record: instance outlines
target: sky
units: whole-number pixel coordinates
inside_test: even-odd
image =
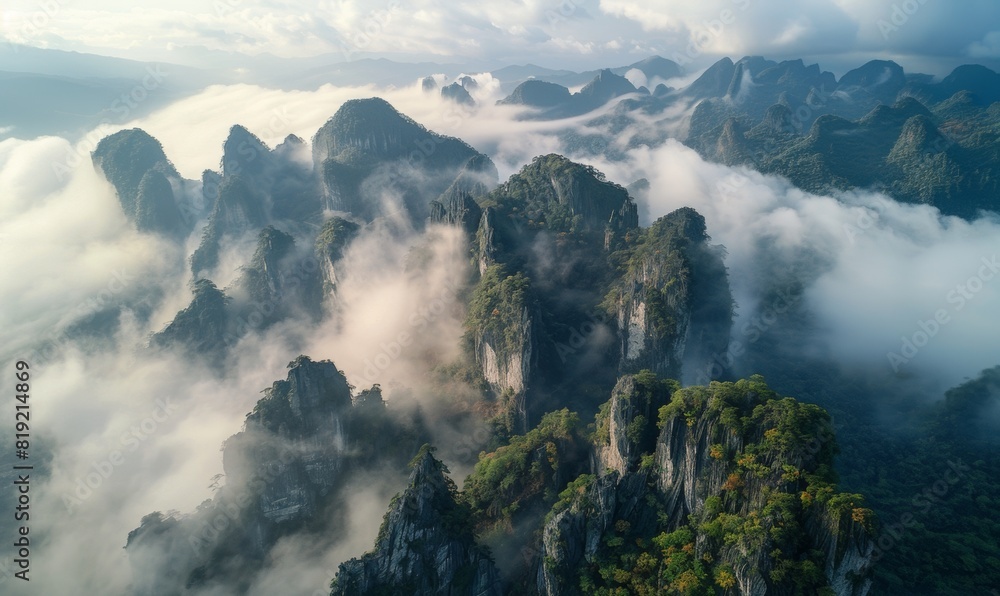
[[[772,59],[808,57],[838,74],[871,58],[893,58],[909,69],[941,75],[962,62],[994,63],[1000,56],[1000,3],[990,0],[947,2],[940,0],[658,0],[504,0],[456,3],[443,0],[343,0],[314,2],[261,0],[153,1],[138,9],[134,3],[117,0],[8,0],[3,3],[0,30],[6,42],[144,60],[219,65],[233,52],[254,56],[268,54],[284,58],[324,57],[336,61],[375,56],[405,61],[426,60],[494,68],[505,64],[536,63],[544,66],[581,69],[636,60],[655,54],[700,66],[720,56],[764,55]]]

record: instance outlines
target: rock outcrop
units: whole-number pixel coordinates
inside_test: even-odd
[[[717,587],[739,595],[790,593],[805,586],[847,596],[862,596],[869,590],[874,545],[872,512],[862,506],[860,495],[838,493],[831,483],[834,443],[829,417],[822,409],[773,394],[760,378],[677,390],[670,399],[666,395],[677,387],[646,374],[622,378],[609,405],[604,426],[598,416],[598,463],[611,464],[597,476],[581,476],[563,492],[543,529],[536,585],[539,592],[550,596],[580,593],[578,587],[679,589],[679,585]],[[634,400],[642,392],[661,404],[659,436],[643,444],[639,438],[642,424],[654,429],[653,421],[643,421],[635,409],[648,403]],[[623,433],[621,424],[630,421],[640,423]],[[604,446],[600,435],[609,429],[611,441]]]
[[[275,382],[247,416],[243,430],[226,441],[223,448],[224,485],[191,515],[151,513],[129,534],[126,550],[135,572],[134,589],[135,594],[179,594],[192,589],[208,589],[217,584],[236,594],[246,590],[267,560],[269,551],[285,535],[304,530],[330,536],[333,541],[347,529],[347,520],[339,513],[345,489],[356,475],[379,465],[391,479],[423,442],[425,432],[418,423],[400,421],[387,409],[377,385],[352,397],[352,387],[331,361],[313,361],[302,355],[290,364],[287,378]]]
[[[727,351],[732,312],[732,299],[720,250],[709,245],[703,217],[691,208],[682,208],[661,218],[644,232],[645,238],[631,254],[627,272],[619,284],[615,300],[620,342],[620,367],[623,372],[647,369],[672,378],[697,375],[709,366],[713,357]]]
[[[160,347],[178,346],[199,356],[212,358],[215,363],[220,361],[231,338],[231,322],[229,310],[229,297],[212,282],[206,278],[194,281],[192,301],[187,307],[177,313],[172,321],[163,329],[151,337],[150,345]]]
[[[490,199],[498,203],[508,214],[517,213],[517,217],[530,227],[544,227],[553,232],[596,232],[602,235],[613,219],[617,227],[625,229],[639,225],[635,205],[625,188],[609,181],[595,168],[574,162],[560,155],[551,154],[537,157],[490,194]]]
[[[461,105],[471,106],[475,106],[475,101],[466,88],[461,83],[455,82],[441,88],[441,94],[442,98],[450,100]]]
[[[392,188],[400,194],[403,206],[416,221],[422,222],[429,214],[429,203],[443,193],[471,158],[488,159],[461,140],[432,132],[397,111],[382,98],[371,98],[346,101],[333,117],[320,128],[313,140],[313,154],[314,170],[320,174],[327,208],[347,212],[367,221],[382,213],[381,194]],[[378,193],[368,191],[364,182],[380,171]]]
[[[468,510],[457,501],[455,484],[446,476],[447,470],[425,445],[413,462],[408,487],[394,499],[385,517],[373,551],[342,564],[332,586],[331,596],[360,596],[382,594],[406,594],[416,596],[498,596],[502,594],[499,574],[488,552],[476,544]]]
[[[180,184],[180,176],[163,151],[161,143],[141,129],[129,129],[112,134],[99,142],[92,155],[94,165],[114,187],[123,211],[139,230],[157,232],[181,238],[191,231],[195,222],[190,218],[183,218],[171,181]]]
[[[239,174],[223,178],[214,207],[202,237],[201,243],[192,255],[191,262],[192,272],[198,277],[206,277],[219,264],[219,254],[226,241],[235,241],[249,234],[255,233],[268,224],[267,198],[256,189],[247,184]]]
[[[334,216],[325,222],[315,241],[315,252],[318,259],[322,277],[322,290],[324,298],[335,295],[339,281],[338,266],[344,252],[360,231],[360,225],[343,218]]]
[[[659,382],[647,374],[621,376],[612,393],[610,400],[594,419],[597,430],[595,441],[595,452],[598,474],[616,472],[621,479],[638,470],[642,455],[652,452],[655,446],[656,435],[651,421],[656,419],[660,407],[669,401],[671,390],[676,388],[676,384]]]
[[[471,337],[474,356],[483,376],[498,400],[499,414],[504,419],[506,428],[524,433],[527,429],[527,410],[526,397],[538,364],[537,310],[527,277],[520,273],[509,274],[502,265],[492,265],[487,268],[475,290],[468,316],[467,324]]]
[[[241,269],[240,275],[225,292],[234,298],[233,305],[237,317],[247,322],[247,326],[262,329],[278,321],[298,313],[307,314],[312,320],[318,320],[322,314],[323,300],[323,279],[319,264],[307,253],[301,255],[292,236],[269,225],[258,234],[256,250],[249,263]]]

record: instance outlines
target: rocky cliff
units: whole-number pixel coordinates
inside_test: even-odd
[[[622,371],[635,371],[646,368],[673,378],[693,378],[710,365],[714,356],[726,352],[732,313],[732,301],[721,250],[710,245],[703,217],[691,208],[682,208],[661,218],[645,231],[628,256],[627,270],[611,293],[619,330],[620,348],[620,367]]]
[[[502,265],[496,264],[486,269],[474,291],[466,323],[468,336],[476,362],[484,378],[496,396],[497,413],[506,428],[523,432],[527,430],[527,394],[538,365],[537,308],[531,293],[529,279],[521,273],[509,274]]]
[[[868,593],[873,551],[873,513],[863,507],[860,495],[838,493],[832,483],[831,465],[835,447],[828,414],[819,408],[775,395],[760,378],[677,390],[658,414],[658,436],[639,454],[631,449],[641,445],[642,420],[635,410],[648,402],[635,399],[638,387],[645,385],[658,404],[673,387],[645,373],[637,378],[623,377],[609,405],[608,423],[597,425],[598,460],[607,466],[599,476],[582,476],[568,486],[555,506],[543,531],[536,587],[544,595],[590,593],[598,589],[624,589],[632,592],[721,588],[731,594],[799,593],[802,589],[829,589],[831,593],[854,596]]]
[[[337,285],[339,280],[338,269],[339,262],[343,256],[344,252],[359,232],[360,225],[340,217],[332,217],[324,223],[315,241],[315,252],[321,272],[324,298],[336,294]]]
[[[498,596],[502,594],[499,574],[488,552],[475,543],[469,509],[456,500],[457,492],[455,485],[446,475],[447,469],[425,446],[413,461],[407,488],[395,497],[385,517],[373,550],[359,559],[353,559],[341,565],[332,585],[331,596],[361,596],[379,594],[405,594],[417,596]]]
[[[641,456],[654,450],[656,435],[651,421],[656,419],[660,407],[666,404],[671,394],[679,386],[673,381],[659,381],[648,373],[637,375],[628,375],[621,377],[612,392],[611,398],[602,408],[595,418],[595,454],[598,474],[616,472],[622,478],[638,469]]]
[[[240,593],[252,583],[255,575],[266,563],[269,552],[283,536],[303,531],[320,533],[331,543],[342,537],[347,524],[342,511],[344,492],[357,474],[379,466],[387,478],[394,478],[423,441],[425,432],[418,422],[403,421],[385,406],[378,385],[355,395],[343,374],[329,361],[313,361],[303,355],[289,364],[288,378],[274,382],[246,418],[244,429],[226,441],[223,450],[224,485],[192,514],[150,514],[129,534],[126,550],[136,572],[134,594],[179,594],[191,589],[211,591],[214,586],[228,593]]]

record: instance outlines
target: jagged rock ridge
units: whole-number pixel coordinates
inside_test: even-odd
[[[378,385],[352,396],[352,387],[331,361],[313,361],[303,355],[289,364],[288,377],[273,384],[246,418],[243,430],[226,441],[223,450],[224,485],[194,512],[186,515],[153,513],[143,518],[141,526],[130,532],[125,550],[136,573],[132,593],[144,595],[181,594],[186,590],[219,588],[236,594],[246,590],[265,563],[271,548],[284,536],[298,532],[317,532],[335,537],[349,526],[341,511],[344,487],[358,474],[378,465],[387,479],[396,476],[402,481],[402,467],[423,441],[425,433],[419,422],[403,421],[386,407]]]
[[[373,550],[359,559],[353,559],[341,565],[332,587],[331,596],[341,596],[388,593],[409,594],[416,596],[446,595],[495,596],[502,594],[499,574],[487,551],[475,543],[469,510],[456,500],[457,492],[455,485],[446,475],[447,469],[425,446],[413,461],[408,487],[394,499],[385,517]]]

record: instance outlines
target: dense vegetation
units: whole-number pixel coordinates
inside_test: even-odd
[[[483,203],[487,205],[495,205],[504,213],[517,216],[531,228],[547,229],[550,233],[596,231],[603,235],[610,214],[631,202],[626,190],[619,185],[608,181],[603,174],[591,166],[575,163],[560,155],[550,154],[536,157],[518,173],[491,193]]]
[[[844,488],[863,493],[881,521],[876,540],[873,594],[962,595],[987,591],[1000,583],[1000,524],[995,523],[996,495],[1000,494],[1000,466],[995,431],[1000,397],[998,368],[987,370],[981,376],[947,392],[944,399],[928,404],[924,396],[900,386],[901,379],[882,380],[853,377],[824,361],[794,356],[794,345],[784,350],[774,346],[775,337],[766,332],[751,348],[750,362],[766,374],[772,386],[824,407],[835,416],[838,442],[842,452],[836,468]],[[789,317],[780,336],[787,343],[791,327],[802,324]],[[884,408],[892,408],[891,419]]]
[[[759,377],[732,383],[713,383],[707,387],[689,387],[675,392],[670,403],[660,408],[660,427],[677,418],[690,428],[713,418],[721,424],[716,436],[722,441],[709,445],[709,457],[730,472],[720,491],[707,497],[702,508],[685,520],[670,519],[662,494],[657,492],[651,479],[644,503],[654,524],[636,524],[621,518],[602,536],[602,544],[594,561],[580,570],[578,580],[583,594],[714,594],[736,586],[734,567],[764,565],[772,589],[794,593],[825,593],[824,553],[817,548],[810,519],[831,517],[835,521],[845,516],[871,530],[875,519],[860,495],[836,493],[831,465],[835,447],[827,413],[818,407],[775,395]],[[584,475],[563,492],[554,512],[567,507],[588,508],[588,488],[594,486],[595,479]],[[642,465],[655,474],[657,464],[648,459]],[[839,521],[834,522],[832,532],[843,531]],[[727,443],[725,436],[741,437],[734,443]]]
[[[695,110],[687,143],[707,158],[731,165],[748,165],[763,172],[784,175],[800,188],[818,193],[859,188],[882,190],[900,201],[934,205],[946,213],[972,218],[981,209],[998,209],[996,197],[1000,194],[1000,143],[1000,104],[990,104],[985,96],[961,89],[945,97],[926,91],[900,96],[897,102],[892,95],[866,101],[839,101],[834,94],[819,92],[819,99],[803,98],[800,103],[780,99],[762,116],[759,102],[739,105],[723,101],[705,101]]]
[[[822,550],[829,533],[846,546],[854,532],[869,533],[875,528],[875,517],[860,495],[837,492],[832,464],[836,448],[828,414],[819,407],[780,397],[759,378],[678,389],[676,383],[643,371],[635,376],[636,398],[662,404],[658,421],[636,416],[637,428],[626,429],[646,451],[638,468],[625,477],[582,474],[571,480],[559,469],[568,471],[581,456],[564,446],[580,442],[577,416],[565,410],[547,415],[538,427],[493,452],[482,454],[462,493],[481,532],[514,536],[523,541],[540,539],[515,528],[541,519],[523,512],[537,512],[539,503],[551,508],[544,519],[546,530],[574,526],[557,520],[562,514],[582,515],[584,520],[607,519],[595,552],[577,566],[546,553],[542,564],[565,584],[585,594],[716,594],[734,587],[747,568],[762,570],[771,589],[793,593],[827,593],[826,557],[843,555]],[[659,484],[665,448],[675,441],[702,441],[674,435],[707,427],[708,444],[697,448],[695,457],[702,459],[697,499],[704,502],[683,518],[676,517],[671,494],[682,487]],[[603,406],[593,425],[591,449],[606,442],[608,409]],[[556,540],[560,543],[584,540],[570,529]],[[607,491],[618,491],[618,501],[635,504],[619,510]]]
[[[473,471],[464,481],[463,498],[476,514],[480,531],[498,530],[502,532],[512,532],[516,518],[536,516],[554,503],[570,470],[578,466],[583,445],[579,416],[565,409],[544,415],[538,426],[524,435],[514,435],[507,444],[489,453],[481,453]]]
[[[472,333],[486,333],[498,341],[496,346],[502,353],[509,354],[521,351],[525,340],[522,328],[522,315],[531,306],[530,281],[521,271],[510,275],[502,265],[492,265],[483,274],[472,295],[467,316],[466,326]]]

